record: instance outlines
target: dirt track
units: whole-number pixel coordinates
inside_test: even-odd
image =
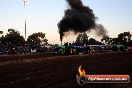
[[[87,74],[130,74],[128,75],[132,76],[132,54],[114,53],[107,53],[103,54],[93,54],[83,55],[63,56],[49,57],[41,58],[23,59],[22,61],[18,59],[14,61],[8,61],[0,62],[0,88],[132,88],[132,83],[126,84],[87,84],[83,86],[79,86],[76,81],[76,76],[78,68],[81,65],[83,65],[83,67],[86,71]]]

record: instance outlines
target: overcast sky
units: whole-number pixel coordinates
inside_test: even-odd
[[[24,20],[26,16],[27,22],[27,35],[29,35],[36,32],[42,32],[46,33],[46,37],[48,38],[50,44],[51,43],[60,43],[59,40],[59,36],[58,32],[57,23],[60,21],[64,14],[64,11],[67,7],[67,2],[66,4],[65,0],[29,0],[29,2],[27,5],[25,11],[24,8],[23,1],[21,0],[1,0],[0,5],[0,30],[4,31],[6,33],[8,28],[12,28],[17,29],[24,37]],[[129,31],[132,33],[132,0],[82,0],[85,5],[90,7],[98,18],[97,23],[99,23],[103,24],[106,29],[108,30],[108,34],[112,37],[117,37],[118,34],[122,32]],[[70,35],[66,37],[68,38],[64,38],[64,41],[72,41],[74,40],[76,36]],[[90,37],[94,37],[98,39],[98,37],[92,35],[94,34],[90,33],[91,34]]]

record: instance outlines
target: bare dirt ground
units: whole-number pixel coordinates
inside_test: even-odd
[[[15,56],[8,56],[8,58],[7,59],[5,55],[4,58],[0,57],[0,88],[132,88],[132,82],[131,82],[127,84],[87,84],[83,86],[79,86],[76,81],[76,75],[78,72],[78,67],[81,65],[83,65],[83,67],[86,71],[87,74],[127,74],[131,76],[132,76],[132,54],[120,53],[103,53],[105,54],[99,53],[94,53],[96,54],[75,55],[64,56],[60,56],[46,57],[41,55],[41,56]]]

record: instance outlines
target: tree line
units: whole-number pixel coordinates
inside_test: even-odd
[[[45,33],[40,32],[36,33],[31,34],[33,35],[28,36],[27,40],[25,40],[23,36],[19,33],[20,32],[14,29],[8,29],[8,33],[7,31],[6,35],[3,35],[3,31],[0,31],[0,53],[3,54],[11,53],[9,54],[14,53],[26,53],[31,51],[31,49],[36,49],[36,48],[40,49],[42,44],[44,46],[48,44],[48,39],[46,39],[46,37]]]
[[[33,35],[28,36],[27,40],[25,40],[23,36],[19,33],[20,32],[14,29],[8,29],[8,33],[5,35],[3,35],[3,31],[0,31],[0,36],[1,34],[0,41],[1,46],[2,44],[5,45],[15,45],[17,46],[26,44],[30,44],[31,46],[35,46],[33,45],[39,46],[40,44],[47,45],[48,43],[48,39],[46,39],[46,34],[41,32],[35,33],[31,34]],[[97,40],[93,38],[89,38],[89,36],[85,33],[80,33],[77,37],[75,41],[76,44],[81,45],[87,44],[92,45],[104,45],[102,44],[111,45],[115,45],[113,44],[120,45],[125,45],[129,42],[131,42],[132,34],[129,32],[126,32],[118,34],[118,37],[116,38],[112,38],[108,36],[104,36],[101,40],[102,41],[97,41]]]
[[[20,32],[14,29],[8,29],[8,32],[4,35],[3,36],[3,31],[0,31],[0,54],[1,52],[4,53],[21,53],[25,52],[23,53],[31,52],[32,49],[36,49],[40,52],[47,52],[45,51],[44,51],[47,45],[49,45],[48,43],[48,39],[46,38],[46,34],[41,32],[31,34],[30,37],[29,35],[26,41],[23,36],[19,33]],[[112,38],[108,36],[104,36],[101,40],[102,41],[97,41],[97,40],[93,38],[88,38],[90,37],[86,34],[88,33],[80,33],[77,37],[74,43],[72,44],[79,46],[86,44],[87,45],[123,45],[126,49],[128,44],[132,46],[132,42],[131,37],[132,39],[132,34],[129,32],[125,32],[118,34],[118,37],[116,38]],[[43,49],[41,46],[45,47]],[[54,47],[53,45],[50,46]],[[57,44],[55,47],[58,46]]]
[[[116,38],[112,38],[108,36],[104,36],[101,40],[101,42],[96,40],[97,39],[91,38],[89,40],[89,36],[85,33],[82,33],[77,36],[75,43],[79,45],[85,45],[83,44],[94,45],[122,45],[127,46],[128,43],[131,43],[132,46],[132,39],[131,41],[132,35],[130,32],[124,32],[117,35],[119,36]]]
[[[106,36],[100,40],[102,41],[102,42],[108,45],[114,45],[112,44],[121,45],[127,46],[127,44],[132,42],[131,37],[132,39],[132,34],[129,32],[125,32],[118,34],[118,37],[116,38],[112,38],[108,36]],[[132,45],[132,44],[131,43],[131,45]]]
[[[89,40],[89,36],[85,33],[82,33],[78,35],[75,42],[77,45],[85,45],[83,44],[90,45],[102,45],[103,43],[96,40],[97,39],[91,38]]]

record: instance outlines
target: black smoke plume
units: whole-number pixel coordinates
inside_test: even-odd
[[[107,31],[104,30],[102,25],[100,26],[97,24],[96,24],[95,20],[96,22],[97,16],[96,18],[93,12],[93,10],[86,6],[84,6],[81,0],[66,0],[69,6],[70,7],[66,10],[65,11],[64,16],[60,22],[59,21],[58,25],[60,36],[60,40],[61,42],[66,32],[73,31],[75,33],[80,33],[88,31],[90,32],[91,28],[92,29],[98,30],[97,31],[96,30],[97,34],[101,35],[105,35],[105,32]],[[98,28],[99,26],[99,30]],[[99,33],[100,32],[102,33]]]

